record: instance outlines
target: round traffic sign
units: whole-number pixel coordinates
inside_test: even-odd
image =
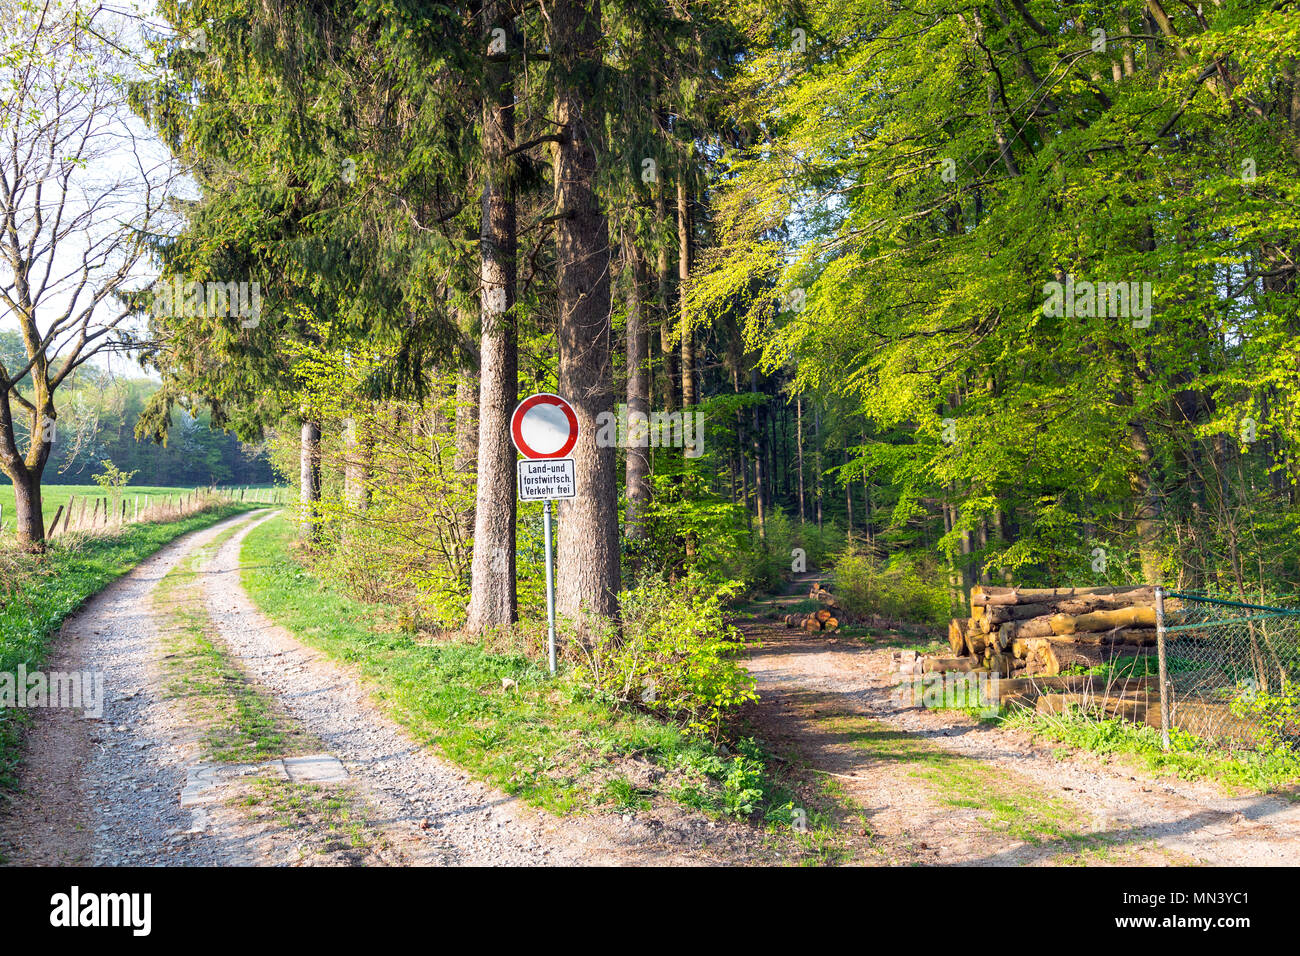
[[[579,430],[577,416],[570,404],[561,397],[546,392],[529,396],[518,404],[511,417],[511,432],[513,443],[520,454],[530,459],[563,458],[571,452],[576,443]]]

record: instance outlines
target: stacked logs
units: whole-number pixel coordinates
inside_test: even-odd
[[[809,599],[815,600],[824,605],[821,609],[808,614],[798,613],[784,615],[782,619],[786,627],[799,628],[808,633],[817,632],[834,632],[841,624],[842,606],[836,597],[819,584],[814,584],[809,594]]]
[[[971,658],[979,666],[1007,677],[1053,676],[1073,665],[1092,667],[1115,658],[1155,653],[1156,643],[1154,589],[1146,586],[1045,589],[976,586],[971,593],[971,618],[951,621],[947,638],[954,658]]]

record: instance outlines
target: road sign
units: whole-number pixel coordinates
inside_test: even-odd
[[[576,498],[576,467],[574,458],[546,458],[542,459],[526,459],[518,462],[518,492],[520,500],[527,501]]]
[[[518,496],[523,501],[542,500],[547,602],[549,671],[553,676],[556,672],[555,601],[551,519],[552,499],[576,498],[576,462],[569,455],[575,447],[579,432],[578,420],[573,408],[566,400],[554,394],[541,393],[530,396],[518,404],[511,417],[511,436],[516,449],[526,459],[518,463]]]
[[[559,396],[547,393],[540,393],[529,396],[518,404],[511,417],[511,436],[517,451],[527,459],[558,459],[567,457],[575,446],[579,431],[577,416],[570,404]]]

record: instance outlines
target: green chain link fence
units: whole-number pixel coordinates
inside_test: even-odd
[[[1163,591],[1163,608],[1157,613],[1163,671],[1161,686],[1162,726],[1166,732],[1177,729],[1230,749],[1273,751],[1283,748],[1300,748],[1300,609],[1239,602],[1191,592]]]

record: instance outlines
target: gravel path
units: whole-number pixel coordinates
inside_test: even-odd
[[[156,623],[150,612],[150,593],[183,556],[244,518],[238,517],[176,540],[104,590],[67,621],[54,645],[50,671],[103,671],[106,702],[102,719],[94,720],[63,708],[39,711],[28,738],[28,759],[20,779],[20,794],[0,817],[0,848],[12,864],[179,865],[237,864],[250,862],[238,842],[214,833],[200,840],[191,832],[191,814],[180,807],[178,795],[186,779],[186,768],[198,760],[198,741],[177,708],[162,696],[157,669]]]
[[[1210,782],[1193,782],[1146,773],[1129,762],[1033,743],[1028,735],[974,720],[959,712],[928,710],[901,703],[896,692],[898,681],[891,671],[888,649],[863,646],[852,639],[834,640],[798,635],[763,621],[746,627],[752,638],[768,641],[767,647],[751,655],[748,665],[769,702],[792,692],[816,695],[819,707],[852,711],[917,736],[954,753],[1000,767],[1034,782],[1039,788],[1074,806],[1092,831],[1123,847],[1153,843],[1166,851],[1206,864],[1230,866],[1300,865],[1300,804],[1277,797],[1257,794],[1234,797]],[[1023,848],[1012,847],[961,862],[995,864],[1023,862]],[[881,771],[862,751],[857,766],[836,766],[835,771],[871,776]],[[895,801],[912,783],[899,777],[886,793],[876,787],[876,803]],[[941,824],[925,838],[934,843],[946,838]]]
[[[604,814],[563,819],[534,810],[499,791],[479,783],[413,741],[406,731],[377,707],[355,676],[269,621],[254,606],[239,581],[241,543],[254,523],[225,542],[207,568],[206,597],[209,614],[233,658],[274,694],[287,711],[339,758],[371,806],[378,810],[386,837],[413,863],[439,865],[696,865],[723,862],[751,862],[763,845],[762,832],[737,824],[716,824],[697,814],[670,813],[665,820]]]
[[[106,701],[102,720],[90,720],[68,710],[40,710],[32,724],[19,791],[0,810],[0,857],[15,865],[66,864],[123,865],[348,865],[359,858],[338,853],[318,855],[307,830],[280,822],[277,814],[243,806],[240,767],[212,770],[204,761],[201,731],[181,700],[166,696],[161,633],[166,628],[151,600],[154,588],[177,563],[236,525],[245,525],[219,546],[200,570],[201,596],[225,652],[294,720],[343,763],[349,777],[339,785],[358,805],[377,847],[371,862],[428,865],[693,865],[772,859],[763,831],[675,810],[621,816],[605,814],[563,819],[532,810],[511,797],[474,781],[413,740],[377,707],[352,673],[301,644],[254,609],[239,580],[239,550],[248,530],[274,514],[241,515],[179,539],[106,588],[66,622],[52,649],[49,670],[104,670]],[[206,779],[228,779],[218,798],[183,808],[180,798],[197,773]]]
[[[209,614],[233,658],[277,697],[289,713],[339,758],[377,811],[388,837],[417,864],[536,865],[579,862],[583,854],[566,840],[555,840],[556,824],[530,812],[506,796],[477,783],[412,742],[402,729],[374,706],[358,680],[266,619],[254,606],[239,581],[239,550],[248,531],[267,516],[227,540],[206,569],[205,594]]]

